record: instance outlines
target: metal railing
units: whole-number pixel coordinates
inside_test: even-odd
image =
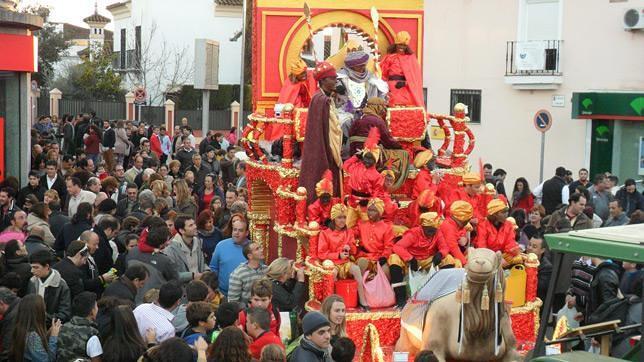
[[[562,75],[560,68],[560,64],[561,40],[543,40],[541,41],[508,41],[506,44],[506,61],[505,76],[557,76]]]

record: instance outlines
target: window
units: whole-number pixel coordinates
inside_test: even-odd
[[[467,89],[452,89],[450,97],[450,113],[456,103],[461,103],[465,104],[468,108],[468,116],[471,122],[479,124],[481,123],[481,90]]]
[[[126,64],[126,30],[124,27],[120,32],[120,59],[121,59],[120,63],[121,69],[124,69]]]

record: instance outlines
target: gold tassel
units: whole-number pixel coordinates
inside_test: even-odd
[[[501,282],[499,281],[498,280],[496,284],[495,295],[495,303],[502,303],[504,298]]]
[[[462,284],[457,288],[455,296],[456,302],[460,304],[462,301]]]
[[[485,285],[482,296],[481,301],[481,310],[487,311],[488,309],[489,311],[489,305],[490,303],[488,290],[487,285]]]
[[[468,285],[467,281],[464,281],[463,286],[462,300],[464,304],[466,304],[470,303],[470,292],[469,283]]]

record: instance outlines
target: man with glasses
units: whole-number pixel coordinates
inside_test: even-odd
[[[116,216],[122,219],[129,215],[135,208],[138,200],[138,188],[136,184],[132,183],[127,183],[126,192],[126,197],[120,200],[117,205]]]

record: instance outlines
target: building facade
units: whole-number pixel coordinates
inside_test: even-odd
[[[507,171],[506,188],[510,191],[517,177],[526,177],[533,188],[540,182],[541,133],[535,128],[535,114],[540,110],[547,110],[552,117],[551,125],[545,136],[544,179],[552,177],[557,166],[564,166],[575,174],[580,167],[590,168],[591,174],[609,171],[619,176],[621,182],[628,177],[638,178],[644,171],[640,154],[640,139],[644,134],[644,30],[625,31],[624,12],[631,8],[644,8],[644,0],[505,0],[473,1],[469,0],[435,1],[426,0],[425,5],[425,42],[424,81],[428,91],[428,110],[434,113],[448,113],[454,103],[459,101],[469,105],[471,128],[476,136],[476,147],[471,159],[474,166],[479,159]],[[600,109],[617,98],[624,104],[600,115]],[[589,98],[597,111],[579,109],[580,103]]]
[[[126,89],[131,90],[138,86],[145,86],[148,94],[148,101],[156,106],[163,103],[165,94],[178,91],[181,85],[193,85],[194,53],[195,39],[211,39],[219,42],[219,84],[239,84],[240,78],[242,14],[242,0],[191,0],[183,3],[167,0],[127,0],[107,6],[114,19],[114,38],[115,68],[123,73]]]
[[[31,143],[30,131],[35,99],[31,77],[31,73],[37,71],[38,42],[33,32],[43,27],[43,19],[37,16],[16,12],[17,0],[0,0],[0,151],[0,180],[10,176],[16,176],[22,185],[26,183],[30,165]]]

